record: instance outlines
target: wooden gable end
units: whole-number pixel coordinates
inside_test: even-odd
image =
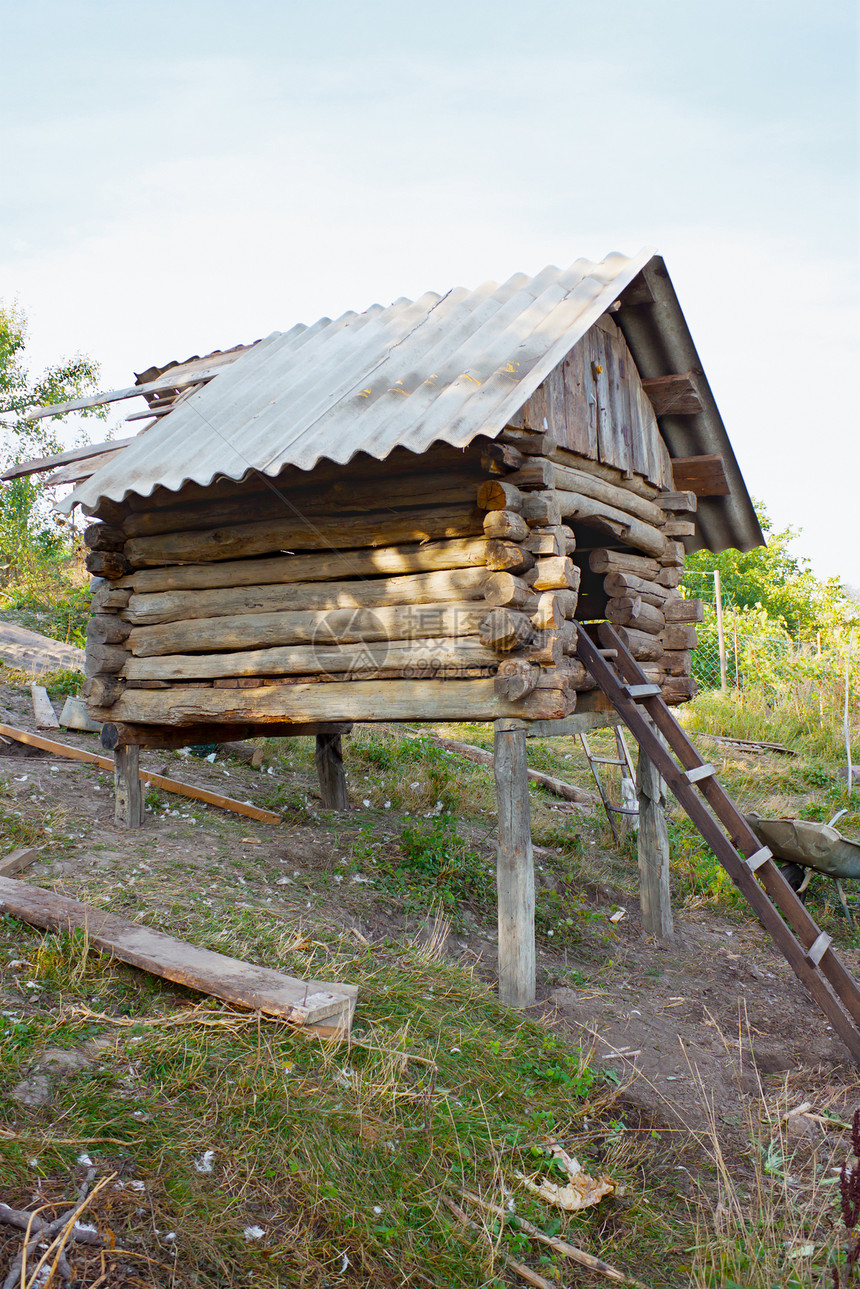
[[[621,331],[608,315],[603,316],[550,374],[523,407],[514,424],[537,431],[546,430],[568,451],[617,469],[628,475],[639,474],[661,489],[674,489],[670,457],[658,426],[656,415]]]

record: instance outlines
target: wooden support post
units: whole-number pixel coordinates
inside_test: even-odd
[[[341,811],[349,810],[348,793],[343,765],[342,744],[340,733],[321,733],[316,735],[316,744],[315,759],[323,808]]]
[[[135,746],[117,747],[114,754],[115,822],[117,826],[132,829],[141,827],[144,820],[144,800],[141,781],[139,775],[139,748]]]
[[[666,786],[655,765],[640,746],[637,763],[637,788],[639,811],[637,842],[642,926],[646,932],[660,939],[670,939],[674,932],[669,883],[669,845],[665,811],[666,799]]]
[[[503,729],[496,724],[494,736],[494,766],[498,803],[498,837],[497,870],[499,995],[501,1001],[513,1007],[524,1007],[533,1003],[536,997],[535,906],[533,855],[530,828],[529,782],[527,776],[525,731]]]

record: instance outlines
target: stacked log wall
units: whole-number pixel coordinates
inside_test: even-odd
[[[640,473],[624,473],[562,447],[550,433],[511,427],[495,442],[480,439],[463,452],[440,444],[420,458],[399,448],[385,461],[287,471],[276,481],[254,479],[104,505],[100,522],[87,528],[88,568],[101,579],[88,629],[85,695],[95,719],[147,724],[418,719],[560,718],[574,711],[578,694],[596,687],[575,657],[577,619],[608,618],[671,703],[691,698],[690,657],[699,607],[678,593],[694,497],[658,488]]]

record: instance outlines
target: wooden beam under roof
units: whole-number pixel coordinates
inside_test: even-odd
[[[686,372],[666,375],[642,380],[642,386],[650,400],[656,415],[693,415],[701,413],[703,408],[694,373]]]
[[[672,467],[676,488],[680,491],[690,491],[698,497],[719,496],[728,496],[731,492],[725,469],[723,459],[718,453],[672,459]]]

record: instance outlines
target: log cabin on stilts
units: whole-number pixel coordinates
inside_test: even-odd
[[[534,897],[525,759],[526,735],[574,732],[617,717],[577,652],[584,623],[608,621],[667,704],[685,703],[695,692],[689,664],[702,605],[679,594],[687,549],[749,549],[763,542],[756,516],[662,259],[647,251],[491,283],[298,326],[243,347],[143,372],[133,387],[72,405],[142,397],[144,430],[132,439],[64,455],[49,482],[78,484],[59,508],[87,512],[88,567],[97,580],[87,636],[85,699],[117,758],[120,810],[128,827],[141,823],[136,750],[259,735],[315,734],[325,804],[346,807],[340,733],[350,722],[494,721],[500,829],[498,873],[501,994],[513,1006],[534,1001]],[[639,798],[660,804],[646,765]]]

